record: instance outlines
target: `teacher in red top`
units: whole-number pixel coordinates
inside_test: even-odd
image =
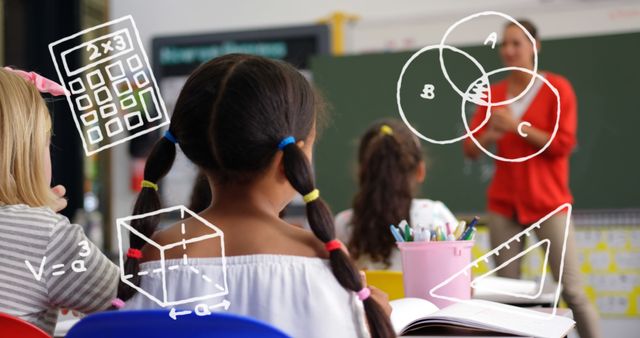
[[[571,84],[562,76],[545,71],[538,73],[559,91],[561,110],[557,133],[548,147],[542,153],[523,162],[496,161],[494,176],[487,193],[489,216],[488,222],[492,246],[496,247],[505,242],[531,224],[536,222],[564,203],[573,203],[573,198],[569,188],[569,158],[576,144],[577,115],[576,98]],[[490,120],[473,135],[485,149],[495,145],[498,156],[511,159],[524,157],[535,153],[545,146],[550,139],[557,121],[557,97],[542,80],[536,78],[528,91],[518,99],[507,105],[492,105]],[[582,285],[573,232],[572,224],[567,241],[562,281],[563,287],[562,296],[573,311],[579,333],[582,338],[601,337],[597,313],[586,296]],[[500,55],[505,66],[534,69],[534,47],[524,31],[513,22],[505,27],[500,48]],[[566,213],[559,213],[548,219],[535,232],[539,239],[549,239],[549,264],[557,282],[561,265]],[[522,71],[511,71],[505,79],[491,86],[491,102],[503,102],[522,93],[532,80],[532,75]],[[524,243],[514,241],[495,258],[497,267],[522,251]],[[502,277],[520,278],[520,260],[516,260],[497,271]],[[475,159],[483,153],[472,140],[467,138],[463,146],[465,156]],[[471,131],[479,126],[485,118],[486,107],[479,106],[470,124]],[[536,49],[541,50],[536,28],[528,21],[521,19],[520,23],[536,41]]]

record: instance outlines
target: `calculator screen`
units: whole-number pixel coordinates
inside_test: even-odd
[[[133,50],[131,39],[128,31],[124,29],[100,37],[77,46],[62,53],[62,60],[66,71],[69,76],[72,76],[101,63],[105,62]],[[68,65],[70,60],[74,60],[89,60],[89,63],[79,68],[70,69]]]

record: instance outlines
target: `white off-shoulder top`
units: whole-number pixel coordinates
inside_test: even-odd
[[[203,258],[173,259],[165,260],[167,301],[176,301],[228,291],[226,295],[174,306],[183,311],[194,310],[197,304],[205,303],[213,307],[210,311],[225,311],[223,306],[214,306],[226,300],[230,303],[227,312],[254,318],[270,324],[293,337],[329,337],[333,338],[348,337],[369,337],[363,306],[355,293],[346,290],[338,282],[331,271],[328,260],[317,258],[283,255],[261,254],[226,257],[226,286],[225,284],[221,258]],[[163,288],[160,260],[140,264],[141,278],[140,287],[148,294],[162,300]],[[160,308],[162,307],[143,293],[139,292],[128,301],[123,309],[139,309]]]

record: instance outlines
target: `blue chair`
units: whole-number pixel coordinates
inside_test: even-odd
[[[106,312],[90,315],[79,321],[67,334],[65,338],[141,338],[148,337],[161,338],[165,337],[176,338],[201,338],[214,337],[237,338],[252,337],[275,338],[289,338],[285,333],[262,322],[249,318],[226,313],[214,313],[210,315],[200,316],[193,314],[181,316],[174,320],[169,315],[169,311],[163,310],[137,310],[135,311],[116,311]]]

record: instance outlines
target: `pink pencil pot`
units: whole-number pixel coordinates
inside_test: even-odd
[[[463,300],[470,299],[471,293],[470,283],[471,279],[471,273],[459,273],[471,263],[471,250],[475,241],[442,241],[440,242],[398,242],[397,244],[400,250],[402,263],[405,297],[413,297],[426,299],[441,308],[455,303],[450,300],[430,296],[431,290],[453,276],[458,275],[434,291],[436,295]]]

